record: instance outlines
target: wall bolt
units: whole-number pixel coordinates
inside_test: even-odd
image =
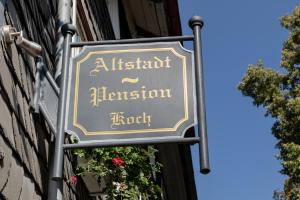
[[[1,150],[0,151],[0,162],[4,160],[5,156],[5,152]]]
[[[5,152],[1,150],[0,151],[0,167],[2,168],[4,164],[3,162],[5,157]]]

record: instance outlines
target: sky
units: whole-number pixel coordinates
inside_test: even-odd
[[[279,173],[281,168],[280,163],[275,157],[279,152],[275,147],[276,141],[270,132],[274,119],[264,117],[265,109],[255,107],[249,97],[245,97],[237,90],[237,86],[245,73],[249,64],[254,64],[261,58],[265,65],[277,71],[282,69],[279,68],[282,44],[288,35],[288,31],[281,27],[279,22],[280,16],[291,13],[295,6],[300,5],[299,1],[293,0],[225,0],[178,0],[183,34],[188,35],[193,34],[187,24],[190,17],[197,14],[203,17],[205,25],[202,30],[202,43],[204,67],[206,103],[208,133],[211,173],[207,175],[200,174],[199,169],[198,146],[192,146],[192,152],[194,169],[198,198],[200,200],[272,200],[273,191],[282,189],[285,177]],[[185,47],[191,48],[191,44],[186,43]]]

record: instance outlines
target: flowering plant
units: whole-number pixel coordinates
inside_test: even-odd
[[[120,199],[125,200],[148,199],[158,199],[161,195],[161,187],[155,183],[153,179],[153,175],[158,172],[160,172],[161,164],[155,161],[155,154],[157,151],[154,147],[150,146],[146,149],[141,147],[124,147],[102,148],[90,149],[86,150],[80,149],[75,151],[76,155],[87,160],[85,165],[78,166],[77,175],[84,175],[88,173],[94,174],[98,177],[98,181],[105,184],[105,188],[103,193],[107,195],[107,200],[116,200]]]
[[[112,158],[112,163],[117,166],[123,166],[124,164],[124,160],[123,159],[119,157],[114,157],[116,158]]]
[[[69,178],[69,182],[73,185],[75,185],[77,182],[77,176],[72,176]]]

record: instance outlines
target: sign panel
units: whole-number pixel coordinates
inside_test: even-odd
[[[180,138],[184,137],[185,130],[194,125],[195,122],[194,115],[195,94],[194,96],[193,56],[191,52],[184,49],[179,42],[162,43],[94,46],[84,47],[81,53],[77,56],[71,59],[68,87],[66,122],[66,132],[76,135],[80,141],[103,140],[138,139],[176,137]]]
[[[49,125],[51,129],[54,133],[57,131],[57,118],[58,104],[59,94],[56,93],[54,88],[49,79],[52,77],[47,77],[46,74],[42,74],[41,77],[41,84],[40,93],[39,104],[41,111]],[[52,80],[53,84],[54,83],[56,81]],[[44,69],[43,72],[45,73],[44,71],[48,69]]]

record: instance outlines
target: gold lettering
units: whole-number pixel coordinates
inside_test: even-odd
[[[100,71],[102,67],[105,71],[109,71],[109,70],[106,65],[103,59],[104,58],[97,58],[95,62],[95,67],[94,69],[90,71],[90,76],[96,76]]]
[[[163,90],[165,89],[160,89],[160,97],[162,98],[166,98],[167,95],[167,98],[171,98],[171,91],[172,90],[168,89]],[[166,91],[166,95],[165,97],[165,93]]]
[[[146,115],[145,111],[144,113],[143,111],[143,122],[148,124],[148,127],[150,127],[151,123],[151,116],[150,115]]]
[[[172,97],[172,93],[171,89],[155,89],[149,90],[145,87],[147,86],[142,86],[139,90],[125,91],[110,91],[107,87],[103,86],[99,87],[92,87],[89,89],[90,93],[90,103],[93,107],[97,107],[101,104],[99,103],[117,101],[139,100],[144,101],[150,99],[159,99],[170,98]]]
[[[137,68],[138,70],[142,68],[140,66],[141,62],[141,59],[138,57],[136,61]]]
[[[114,97],[117,95],[113,92],[110,92],[108,95],[108,99],[109,101],[113,101],[114,100],[113,96]]]
[[[152,69],[152,61],[143,61],[143,65],[142,68],[145,69]]]
[[[146,99],[146,95],[145,86],[142,86],[141,89],[142,89],[141,92],[142,96],[142,100],[145,100]]]
[[[123,59],[119,59],[118,63],[118,67],[120,67],[117,69],[121,71],[123,68],[122,69],[122,64],[125,63],[121,60]]]
[[[171,67],[170,64],[171,59],[167,56],[165,60],[166,64],[167,65],[164,67],[169,68]]]
[[[107,94],[106,96],[107,87],[100,87],[102,88],[98,88],[98,96],[97,101],[100,102],[108,100],[106,98]]]
[[[112,71],[115,71],[116,70],[115,66],[115,62],[116,58],[114,56],[112,59]]]
[[[128,117],[126,122],[127,122],[128,125],[134,124],[135,122],[135,118],[133,117]]]
[[[115,125],[116,126],[124,125],[125,124],[124,119],[124,115],[123,117],[124,112],[113,112],[111,113],[110,114],[112,123],[111,124],[111,128],[114,129],[115,129]]]
[[[128,93],[129,92],[125,91],[122,92],[119,91],[117,92],[118,100],[128,100]]]
[[[157,98],[158,96],[158,91],[156,90],[150,90],[149,93],[149,98]],[[152,95],[153,93],[154,95],[155,96]]]
[[[111,128],[113,129],[117,129],[120,126],[138,124],[143,124],[148,126],[149,128],[151,125],[151,115],[148,114],[144,112],[140,115],[136,116],[126,116],[125,117],[124,112],[114,112],[110,113],[111,124]]]
[[[157,57],[155,57],[153,58],[157,61],[154,62],[154,68],[157,69],[164,67],[163,66],[163,61]]]
[[[142,119],[142,116],[138,116],[137,118],[136,116],[136,123],[139,124],[141,123],[140,119]]]
[[[139,92],[135,90],[136,91],[131,91],[130,94],[130,99],[135,100],[135,99],[139,99]]]
[[[97,89],[94,87],[92,87],[88,90],[91,91],[91,101],[90,102],[94,108],[95,107],[98,106],[97,95]]]
[[[110,62],[104,60],[104,58],[100,57],[95,59],[95,67],[91,70],[89,75],[92,76],[96,76],[100,73],[98,72],[107,71],[113,71],[134,70],[144,70],[155,69],[166,68],[170,68],[171,59],[167,56],[164,58],[162,58],[155,56],[148,60],[143,60],[139,57],[136,58],[136,60],[131,60],[125,61],[121,58],[117,58],[115,57],[111,58]]]
[[[130,70],[134,69],[134,63],[132,62],[126,62],[125,65],[125,70]]]

